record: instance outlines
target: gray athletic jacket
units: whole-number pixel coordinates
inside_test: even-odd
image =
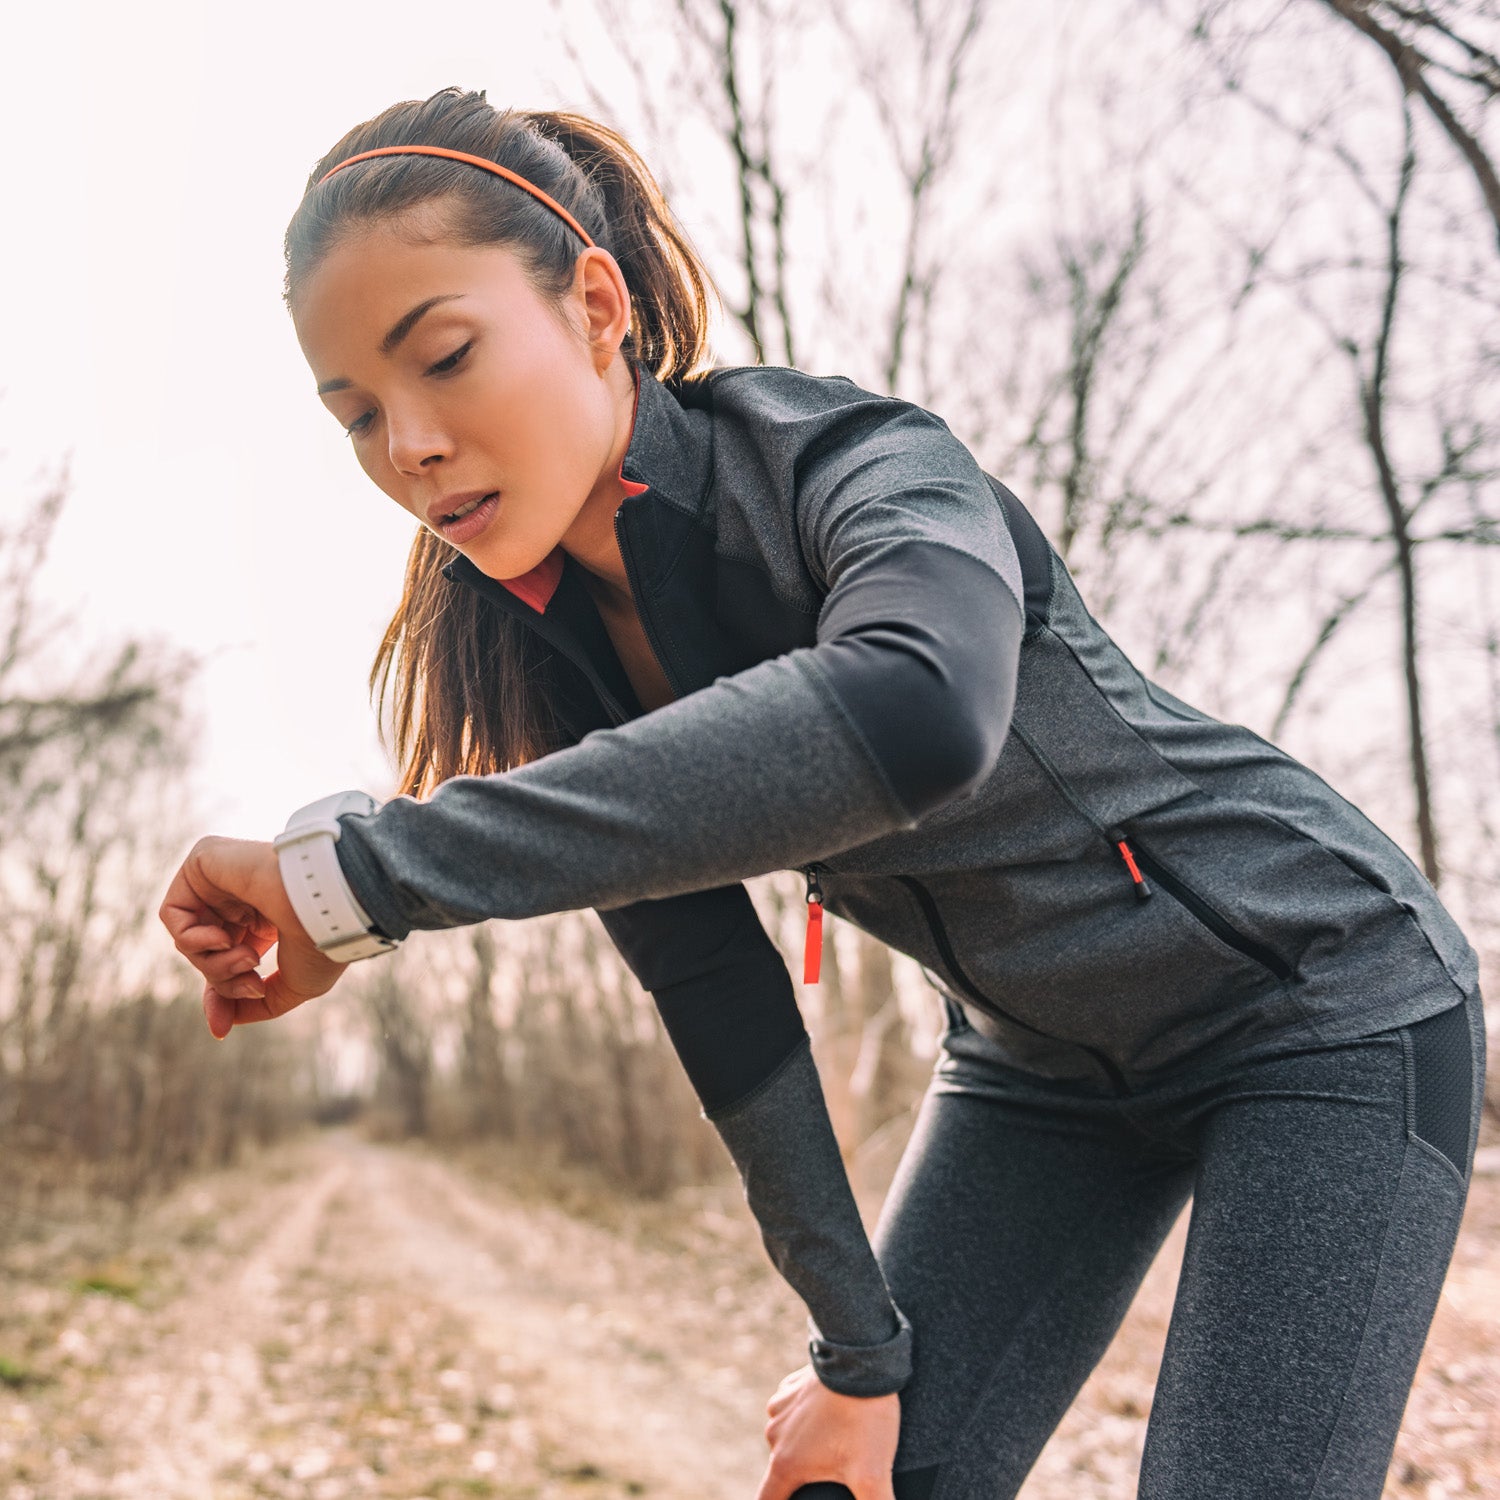
[[[811,1361],[825,1384],[854,1395],[898,1391],[910,1372],[912,1329],[891,1299],[862,1227],[831,1129],[789,974],[740,882],[773,869],[799,869],[828,909],[919,961],[940,993],[1018,1066],[1124,1095],[1172,1070],[1405,1024],[1455,1005],[1478,981],[1477,956],[1431,886],[1398,845],[1312,771],[1245,727],[1211,718],[1142,676],[1088,611],[1063,562],[1023,506],[930,411],[835,378],[775,367],[738,367],[669,387],[642,369],[615,526],[639,613],[676,700],[643,713],[572,559],[560,550],[525,578],[495,581],[458,554],[444,571],[520,624],[559,717],[556,748],[506,774],[449,779],[429,799],[395,798],[370,815],[345,814],[337,854],[357,899],[386,935],[592,907],[660,1011],[708,1116],[730,1148],[771,1259],[808,1306]]]

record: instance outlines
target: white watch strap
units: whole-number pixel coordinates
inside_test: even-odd
[[[344,792],[314,802],[292,814],[285,829],[273,839],[288,900],[317,947],[339,962],[348,962],[395,949],[398,942],[369,930],[372,922],[356,898],[337,859],[335,846],[341,831],[336,817],[342,812],[372,812],[378,804],[363,792]]]

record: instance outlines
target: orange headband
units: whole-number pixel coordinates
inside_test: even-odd
[[[373,149],[350,156],[323,175],[317,185],[327,181],[329,177],[353,164],[370,158],[398,154],[420,154],[448,158],[470,164],[504,177],[532,194],[564,219],[590,248],[595,243],[574,217],[549,195],[517,173],[486,158],[438,146],[418,145],[396,145]]]

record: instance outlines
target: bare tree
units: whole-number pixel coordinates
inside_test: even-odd
[[[425,1004],[418,983],[408,981],[408,972],[416,969],[422,955],[410,952],[383,956],[379,964],[372,967],[363,990],[373,1037],[382,1066],[376,1092],[389,1100],[400,1135],[424,1136],[430,1127],[429,1097],[433,1071],[432,1031],[429,1006]]]
[[[127,1205],[193,1168],[230,1160],[246,1146],[293,1128],[305,1118],[308,1082],[290,1059],[296,1047],[287,1036],[259,1027],[230,1050],[215,1045],[201,1022],[201,988],[161,935],[155,904],[186,839],[189,811],[179,800],[189,754],[182,689],[194,664],[128,639],[83,653],[84,666],[68,670],[54,642],[85,638],[81,625],[47,620],[35,597],[35,579],[68,492],[65,473],[0,536],[0,894],[6,913],[0,947],[0,1181],[18,1208],[36,1208],[53,1192],[73,1187],[111,1194]],[[0,1221],[0,1231],[25,1221],[19,1213]]]
[[[1404,5],[1385,0],[1320,0],[1326,6],[1374,43],[1391,63],[1407,96],[1420,99],[1471,170],[1500,246],[1500,181],[1492,156],[1481,139],[1461,122],[1458,109],[1432,81],[1433,75],[1444,74],[1446,83],[1468,91],[1468,104],[1481,108],[1500,95],[1500,63],[1492,41],[1483,44],[1455,29],[1462,24],[1483,25],[1481,17],[1464,14],[1458,5]]]
[[[191,664],[150,655],[137,641],[117,642],[106,661],[63,681],[48,642],[61,628],[40,618],[32,587],[67,492],[64,477],[0,539],[0,814],[0,877],[8,918],[0,934],[0,1043],[23,1075],[30,1073],[68,1026],[73,1008],[108,1003],[131,951],[149,934],[151,914],[141,896],[181,835],[181,820],[163,805],[162,790],[177,782],[186,764],[180,693]],[[108,969],[98,963],[100,954],[111,955]]]
[[[1370,224],[1363,242],[1351,246],[1342,263],[1323,256],[1260,254],[1261,278],[1287,300],[1349,368],[1352,415],[1371,472],[1381,520],[1368,528],[1279,528],[1282,541],[1382,548],[1389,554],[1365,566],[1325,605],[1307,648],[1294,660],[1272,728],[1279,733],[1305,689],[1314,666],[1361,609],[1393,582],[1399,598],[1398,670],[1406,720],[1406,748],[1418,857],[1429,880],[1438,885],[1444,875],[1424,701],[1423,638],[1433,632],[1421,604],[1419,560],[1436,548],[1493,546],[1496,521],[1482,497],[1493,485],[1498,427],[1493,414],[1497,352],[1478,339],[1436,384],[1421,370],[1436,342],[1452,343],[1451,328],[1471,319],[1494,318],[1494,285],[1463,247],[1474,238],[1447,209],[1441,177],[1420,201],[1415,192],[1424,155],[1431,156],[1435,142],[1423,148],[1412,114],[1412,99],[1423,98],[1451,140],[1455,123],[1425,80],[1428,59],[1381,28],[1379,11],[1409,30],[1438,29],[1469,59],[1469,82],[1489,98],[1490,56],[1482,46],[1461,43],[1449,22],[1430,10],[1326,0],[1326,8],[1397,50],[1399,84],[1392,101],[1401,129],[1386,191],[1376,149],[1352,133],[1353,96],[1298,111],[1256,89],[1251,78],[1255,48],[1275,45],[1274,28],[1287,22],[1283,11],[1257,32],[1245,7],[1211,6],[1198,10],[1193,30],[1203,55],[1226,92],[1305,155],[1326,160],[1342,178],[1351,213]],[[1466,158],[1488,161],[1480,139],[1460,131]],[[1432,434],[1421,459],[1412,461],[1424,425]],[[1363,289],[1351,319],[1349,289]]]

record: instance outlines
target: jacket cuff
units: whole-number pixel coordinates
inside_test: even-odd
[[[847,1395],[868,1397],[890,1394],[903,1388],[912,1374],[913,1329],[906,1315],[892,1305],[899,1326],[896,1333],[883,1343],[872,1345],[841,1344],[822,1337],[815,1320],[809,1315],[808,1321],[810,1362],[820,1381],[831,1389]]]
[[[406,919],[400,906],[390,898],[390,887],[369,855],[347,836],[352,814],[345,814],[339,820],[343,832],[333,847],[344,885],[354,906],[365,913],[367,928],[395,941],[405,940],[413,929],[412,923]]]

